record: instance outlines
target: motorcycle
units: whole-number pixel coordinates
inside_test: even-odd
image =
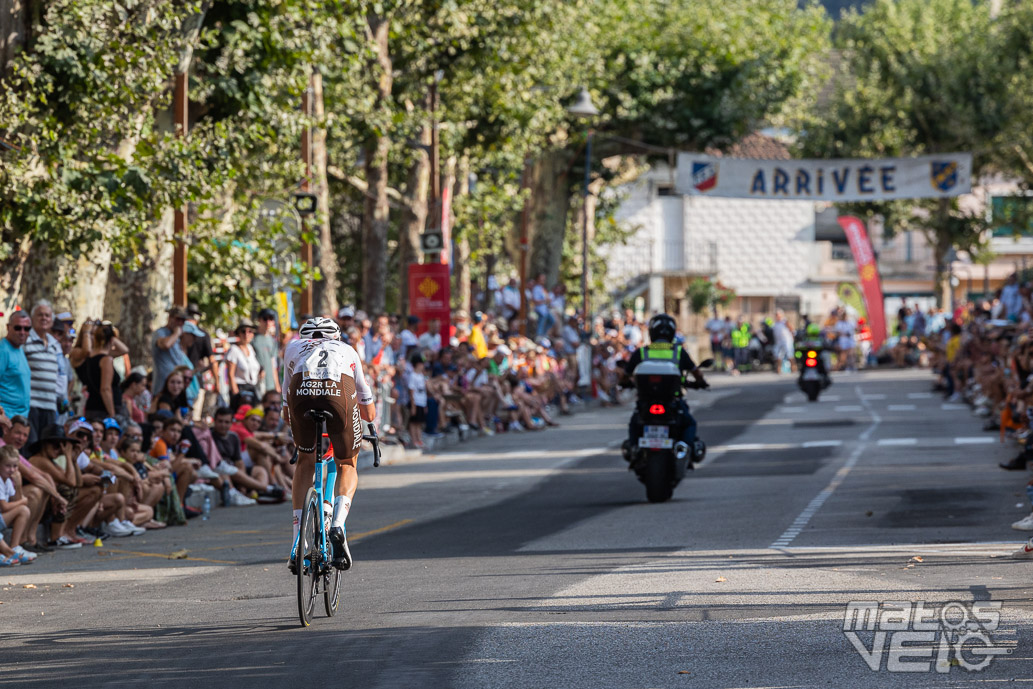
[[[811,403],[817,401],[821,391],[828,387],[830,381],[824,366],[820,351],[808,348],[800,353],[800,374],[798,380],[798,385]]]
[[[647,499],[651,502],[663,502],[671,498],[674,489],[694,464],[703,460],[706,452],[705,443],[697,437],[692,447],[680,439],[689,421],[677,403],[680,389],[684,384],[677,363],[670,361],[646,360],[637,365],[631,375],[638,392],[634,420],[642,426],[643,432],[637,443],[626,447],[626,458],[629,462],[629,468],[646,487]],[[705,368],[713,365],[713,359],[702,361],[699,367]],[[702,388],[698,383],[694,382],[685,387]]]

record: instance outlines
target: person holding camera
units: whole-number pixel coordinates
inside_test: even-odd
[[[113,356],[122,356],[128,352],[128,348],[116,337],[114,327],[110,322],[95,320],[87,320],[82,327],[83,338],[78,352],[73,350],[72,362],[81,361],[75,368],[76,374],[82,382],[87,395],[83,415],[89,420],[101,420],[125,414],[122,402],[121,378],[114,367]]]

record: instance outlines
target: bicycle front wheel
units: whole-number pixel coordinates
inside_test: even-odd
[[[297,570],[298,610],[302,626],[309,626],[313,615],[318,588],[322,556],[319,519],[318,496],[314,488],[310,488],[305,499],[301,521],[297,553]]]

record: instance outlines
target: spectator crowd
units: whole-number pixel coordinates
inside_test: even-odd
[[[100,538],[127,537],[209,516],[213,507],[282,502],[291,489],[293,440],[281,417],[282,350],[297,333],[270,308],[240,320],[232,332],[206,328],[197,306],[169,308],[165,324],[153,332],[147,358],[129,350],[114,323],[90,319],[75,325],[72,315],[43,301],[8,315],[6,333],[0,341],[0,517],[0,567],[30,563],[45,551],[79,548]],[[546,289],[542,276],[523,295],[531,322],[521,327],[521,296],[514,281],[487,294],[491,307],[482,312],[453,312],[452,323],[386,314],[368,314],[347,305],[335,315],[344,336],[359,354],[376,397],[378,427],[385,442],[417,449],[435,445],[445,438],[481,434],[537,432],[553,425],[588,393],[606,404],[617,404],[617,364],[646,339],[642,319],[629,312],[597,320],[591,334],[567,310],[563,288]]]

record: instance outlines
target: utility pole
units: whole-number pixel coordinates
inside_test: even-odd
[[[188,305],[187,287],[187,209],[184,204],[174,210],[174,234],[175,242],[173,260],[173,304],[184,308]],[[185,68],[175,74],[174,99],[173,107],[176,132],[178,137],[185,138],[188,132],[188,70]]]
[[[439,151],[439,125],[437,115],[437,109],[439,101],[438,85],[443,75],[443,71],[437,70],[434,75],[430,88],[430,102],[429,106],[431,122],[430,180],[429,185],[429,221],[427,229],[430,232],[442,231],[441,218],[441,189]],[[440,261],[440,254],[433,254],[432,262]]]
[[[311,167],[312,157],[311,153],[312,135],[310,121],[312,114],[312,103],[314,86],[313,81],[313,75],[310,70],[308,85],[303,95],[302,109],[306,118],[306,125],[302,133],[301,148],[301,154],[305,167],[304,177],[301,184],[301,191],[307,193],[311,191]],[[303,239],[301,246],[302,260],[310,274],[313,266],[313,246],[304,239],[307,228],[306,218],[302,216],[300,226]],[[313,286],[312,281],[308,279],[300,295],[301,314],[306,315],[313,315]]]
[[[527,331],[528,312],[525,286],[527,278],[527,268],[529,248],[528,225],[529,217],[530,195],[528,194],[525,198],[521,215],[519,249],[519,292],[520,302],[519,314],[521,335],[527,336]],[[521,179],[521,191],[526,193],[530,185],[530,174],[531,166],[529,158],[525,158],[524,168]]]

